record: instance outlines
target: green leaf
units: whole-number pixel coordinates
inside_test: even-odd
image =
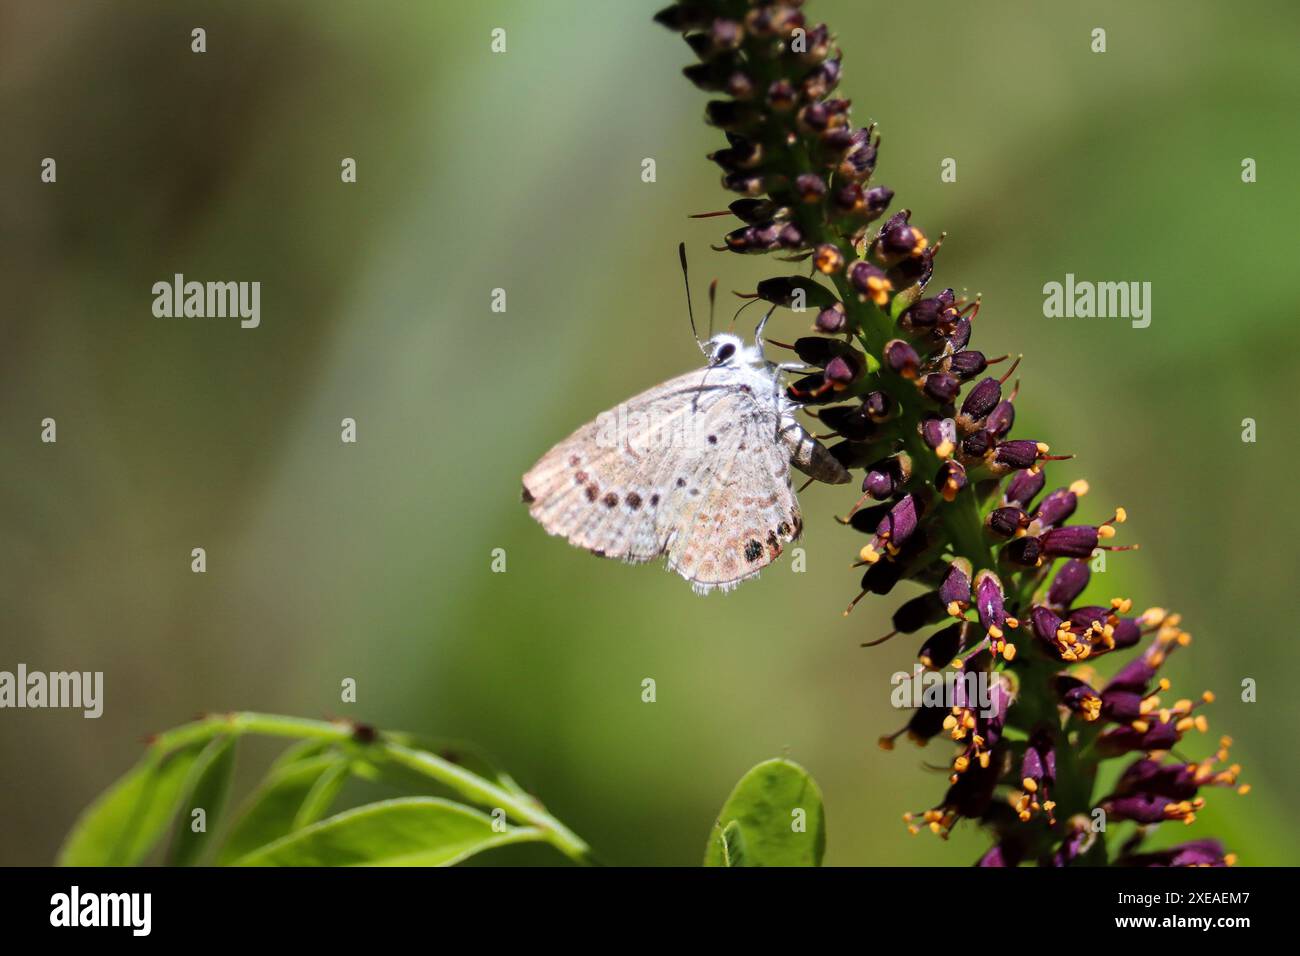
[[[310,800],[318,817],[328,808],[322,798],[334,795],[316,789],[320,779],[336,776],[341,766],[346,771],[348,759],[335,751],[299,759],[279,766],[271,771],[248,800],[217,858],[218,865],[226,865],[267,844],[279,839],[292,832],[296,822]]]
[[[397,866],[449,866],[490,848],[511,843],[542,840],[545,834],[535,827],[510,827],[501,832],[494,831],[492,818],[476,810],[443,799],[427,797],[410,797],[383,801],[348,810],[285,837],[238,860],[236,865],[259,866],[330,866],[353,865]]]
[[[334,750],[335,744],[331,742],[313,739],[308,739],[295,742],[289,746],[277,756],[270,766],[268,773],[276,771],[290,764],[305,760]]]
[[[141,863],[167,830],[183,794],[192,769],[206,742],[166,753],[150,752],[90,805],[78,818],[59,853],[58,864],[66,866],[129,866]]]
[[[785,759],[773,759],[756,765],[739,782],[724,805],[711,833],[704,861],[705,866],[820,866],[825,846],[825,821],[821,792],[814,780],[799,765]]]
[[[340,760],[318,777],[308,792],[292,822],[291,830],[297,830],[319,821],[329,810],[348,776],[349,766],[348,761]]]
[[[738,822],[733,820],[722,829],[721,837],[723,865],[727,867],[738,867],[745,866],[744,839]]]
[[[166,860],[167,866],[193,866],[199,862],[216,832],[230,792],[236,751],[236,737],[227,735],[212,739],[195,760],[186,783],[184,800],[180,801],[173,838]],[[192,812],[201,808],[204,812],[204,831],[194,832]]]

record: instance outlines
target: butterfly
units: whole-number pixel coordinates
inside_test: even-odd
[[[788,367],[769,361],[764,354],[760,326],[750,347],[732,333],[718,333],[701,346],[708,364],[656,386],[599,415],[552,448],[523,477],[523,500],[543,529],[599,556],[637,564],[665,556],[667,568],[689,581],[696,593],[731,589],[774,561],[803,528],[790,467],[818,480],[836,485],[851,480],[843,465],[793,418],[797,405],[785,396],[780,377]]]

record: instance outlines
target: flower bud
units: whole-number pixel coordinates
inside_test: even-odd
[[[837,110],[834,102],[811,102],[799,111],[797,117],[797,123],[801,131],[808,133],[813,133],[827,130],[843,112]]]
[[[827,189],[825,179],[813,173],[802,173],[795,179],[795,191],[803,203],[813,203],[820,202],[825,196]]]
[[[883,350],[884,365],[895,373],[906,379],[912,379],[916,377],[920,362],[920,358],[915,349],[911,345],[900,339],[895,339],[886,343]]]
[[[923,392],[930,398],[943,405],[948,405],[956,398],[960,390],[961,383],[958,377],[948,372],[939,371],[924,376],[921,382]]]
[[[1071,526],[1050,529],[1041,537],[1043,554],[1049,557],[1089,558],[1099,543],[1098,527],[1090,526]]]
[[[930,280],[933,274],[935,246],[924,250],[919,255],[907,257],[889,267],[888,278],[897,288],[924,287]]]
[[[1035,605],[1030,612],[1030,622],[1032,630],[1036,637],[1048,645],[1055,647],[1058,633],[1069,627],[1068,623],[1047,606]]]
[[[856,354],[851,351],[845,354],[835,356],[826,365],[824,374],[825,380],[831,384],[837,390],[842,390],[850,386],[862,373],[865,366],[855,359]]]
[[[887,595],[901,578],[903,569],[899,562],[878,562],[869,565],[861,580],[861,587],[864,592],[880,595]]]
[[[987,368],[988,364],[984,353],[976,350],[964,350],[951,356],[949,363],[949,370],[963,381],[967,381],[983,372]]]
[[[872,420],[863,406],[859,404],[835,406],[823,409],[819,415],[820,420],[834,431],[852,442],[862,442],[874,436],[877,430],[876,422]]]
[[[972,594],[972,585],[971,581],[972,567],[969,560],[959,557],[952,560],[938,592],[941,600],[950,615],[959,616],[970,605]]]
[[[772,201],[765,199],[753,199],[741,198],[733,201],[728,207],[731,213],[744,222],[751,225],[768,222],[778,217],[778,213],[783,215],[788,214],[788,210],[780,210]]]
[[[766,185],[763,177],[756,173],[744,171],[730,172],[723,176],[721,181],[724,188],[730,191],[751,197],[757,196],[765,191]]]
[[[753,80],[745,73],[741,71],[734,71],[727,79],[725,85],[726,92],[737,100],[742,101],[750,100],[754,94]]]
[[[835,175],[841,179],[853,181],[862,181],[870,177],[874,170],[877,156],[877,146],[871,139],[869,129],[859,129],[853,131],[845,146],[845,152],[835,169]]]
[[[1113,649],[1118,650],[1125,649],[1136,645],[1142,637],[1141,619],[1133,618],[1123,618],[1114,623],[1110,637],[1113,642]]]
[[[995,438],[1000,438],[1009,433],[1014,423],[1015,417],[1014,406],[1010,400],[1003,400],[990,412],[984,422],[984,429]]]
[[[827,88],[818,93],[818,97],[823,96],[832,89],[838,81],[840,70],[840,61],[836,59],[827,59],[831,51],[832,41],[829,29],[826,24],[820,24],[807,31],[805,49],[801,56],[805,61],[819,63],[819,68],[812,73],[820,75],[823,82],[828,84]]]
[[[1063,706],[1082,717],[1086,721],[1095,721],[1101,716],[1102,700],[1100,694],[1082,680],[1067,674],[1061,674],[1056,678],[1054,686]]]
[[[879,268],[864,260],[859,260],[849,267],[848,276],[851,283],[861,296],[870,299],[879,307],[885,305],[894,287]]]
[[[1029,516],[1022,510],[1013,506],[1006,506],[992,510],[986,520],[986,527],[997,536],[1004,538],[1012,538],[1029,524]]]
[[[1027,535],[1014,539],[1002,549],[1002,556],[1012,563],[1025,567],[1036,567],[1041,564],[1043,557],[1043,549],[1040,539],[1031,535]]]
[[[954,501],[958,493],[968,485],[968,478],[964,466],[954,459],[947,459],[941,463],[935,478],[935,485],[944,499],[949,502]]]
[[[1068,519],[1076,510],[1078,498],[1073,488],[1061,488],[1053,491],[1043,498],[1033,516],[1040,526],[1045,528],[1055,526]]]
[[[1193,840],[1171,847],[1143,853],[1125,853],[1116,859],[1114,865],[1169,868],[1213,867],[1233,866],[1237,856],[1225,852],[1223,845],[1216,839]]]
[[[972,330],[972,324],[969,316],[962,316],[957,319],[945,337],[955,352],[965,349],[969,343]]]
[[[873,390],[862,398],[862,408],[864,412],[873,422],[882,423],[888,420],[892,415],[895,405],[894,400],[885,392],[881,390]]]
[[[817,405],[839,400],[839,397],[821,373],[803,377],[787,386],[786,395],[790,400],[801,405]]]
[[[814,258],[814,264],[819,272],[829,275],[836,274],[844,268],[845,259],[839,247],[832,243],[825,243],[816,248]]]
[[[843,305],[838,302],[819,311],[814,323],[816,331],[826,334],[835,334],[845,332],[848,326],[847,319]]]
[[[941,458],[950,457],[956,449],[957,437],[956,425],[953,419],[933,416],[925,418],[921,425],[921,435],[926,444],[933,449],[936,455]]]
[[[883,261],[892,262],[907,256],[919,256],[928,245],[928,240],[920,229],[909,224],[907,220],[910,212],[904,211],[894,215],[881,230],[877,243],[877,249]]]
[[[1049,449],[1045,443],[1028,440],[1011,440],[998,443],[990,454],[990,464],[998,471],[1018,469],[1028,469],[1034,467],[1040,458],[1048,453]]]
[[[918,659],[925,668],[942,668],[954,660],[964,649],[966,626],[962,623],[955,623],[928,636],[918,652]]]
[[[683,68],[682,73],[689,81],[699,89],[708,92],[721,92],[727,90],[729,79],[734,71],[732,62],[727,61],[712,61],[692,64]],[[707,50],[707,40],[703,34],[697,34],[692,36],[699,39],[691,45],[699,52]]]
[[[861,209],[867,221],[873,221],[885,212],[892,200],[894,194],[893,190],[885,186],[875,186],[866,190],[863,196]]]
[[[993,439],[986,431],[978,430],[963,439],[961,446],[963,454],[971,458],[982,458],[993,445]]]
[[[797,92],[789,81],[783,78],[775,81],[769,86],[767,94],[767,102],[774,112],[781,113],[787,112],[793,108],[797,101]]]
[[[937,328],[952,307],[952,290],[949,289],[937,296],[920,299],[907,308],[899,318],[900,325],[909,332],[918,333]]]
[[[1089,566],[1085,561],[1074,559],[1063,563],[1056,572],[1048,591],[1047,598],[1048,607],[1058,610],[1066,610],[1088,585],[1090,578]]]
[[[707,158],[716,163],[725,170],[732,170],[749,169],[758,165],[763,159],[762,144],[736,136],[734,145],[709,153]]]
[[[715,54],[726,51],[739,49],[744,37],[744,28],[738,21],[722,18],[715,18],[711,24],[707,34],[709,36],[712,50]]]
[[[986,377],[974,386],[967,394],[962,404],[957,421],[959,428],[965,433],[973,432],[979,427],[979,423],[995,408],[1001,397],[1001,384],[997,378]]]
[[[852,351],[852,347],[839,340],[820,336],[803,336],[795,340],[792,347],[800,360],[809,365],[824,366],[834,357],[848,351]]]
[[[915,495],[907,494],[891,507],[887,515],[881,520],[871,543],[864,547],[860,553],[860,558],[866,563],[875,563],[887,549],[895,553],[918,528],[920,509]]]
[[[904,486],[911,476],[911,457],[903,453],[880,460],[870,466],[862,484],[862,490],[873,498],[881,501],[889,499]]]
[[[847,214],[858,213],[865,208],[866,195],[860,184],[854,182],[838,187],[832,194],[832,203],[839,212]]]
[[[1028,806],[1021,809],[1021,819],[1028,819],[1028,810],[1045,809],[1051,821],[1051,789],[1055,786],[1056,762],[1052,738],[1046,731],[1038,730],[1031,735],[1022,758],[1020,769],[1020,785],[1027,792]]]
[[[939,734],[944,728],[944,722],[950,714],[949,708],[943,707],[927,707],[923,706],[915,709],[906,728],[909,738],[918,744],[923,744]]]
[[[1040,493],[1045,484],[1046,477],[1042,471],[1034,472],[1022,470],[1015,473],[1009,480],[1003,495],[1002,501],[1004,505],[1015,505],[1023,509],[1028,509],[1036,496]]]
[[[943,620],[946,615],[943,605],[935,592],[926,592],[910,599],[903,604],[894,612],[891,621],[896,633],[913,633],[923,627]]]
[[[861,130],[856,130],[844,125],[828,127],[820,136],[821,144],[828,153],[842,153],[850,149],[859,141],[857,137]]]
[[[727,131],[740,132],[755,128],[763,119],[763,112],[751,103],[728,100],[712,100],[706,106],[706,119],[710,124]]]
[[[830,290],[810,278],[795,275],[769,278],[761,281],[757,284],[756,291],[759,298],[777,305],[790,308],[796,305],[796,293],[802,293],[800,304],[819,308],[831,307],[837,301]]]
[[[987,570],[982,570],[975,575],[974,586],[975,604],[981,626],[984,627],[990,638],[996,641],[1002,638],[1007,621],[1004,605],[1004,592],[1002,584],[997,575]]]

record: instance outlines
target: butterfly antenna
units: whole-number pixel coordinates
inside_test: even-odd
[[[759,300],[757,296],[751,297],[741,296],[749,299],[747,300],[734,314],[730,324],[729,331],[734,330],[736,322],[740,315],[745,309]]]
[[[699,346],[703,349],[699,339],[693,314],[693,310],[690,292],[689,278],[685,246],[684,242],[679,242],[679,256],[686,294],[686,298],[688,309],[688,313],[693,336]]]
[[[715,277],[710,284],[709,289],[709,326],[708,326],[710,338],[712,338],[714,325],[714,316],[716,301],[716,297],[718,281]]]

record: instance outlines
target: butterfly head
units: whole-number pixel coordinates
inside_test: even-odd
[[[708,366],[715,367],[737,364],[751,359],[748,354],[751,350],[746,347],[740,337],[731,333],[718,333],[704,343],[702,347],[708,360]]]

